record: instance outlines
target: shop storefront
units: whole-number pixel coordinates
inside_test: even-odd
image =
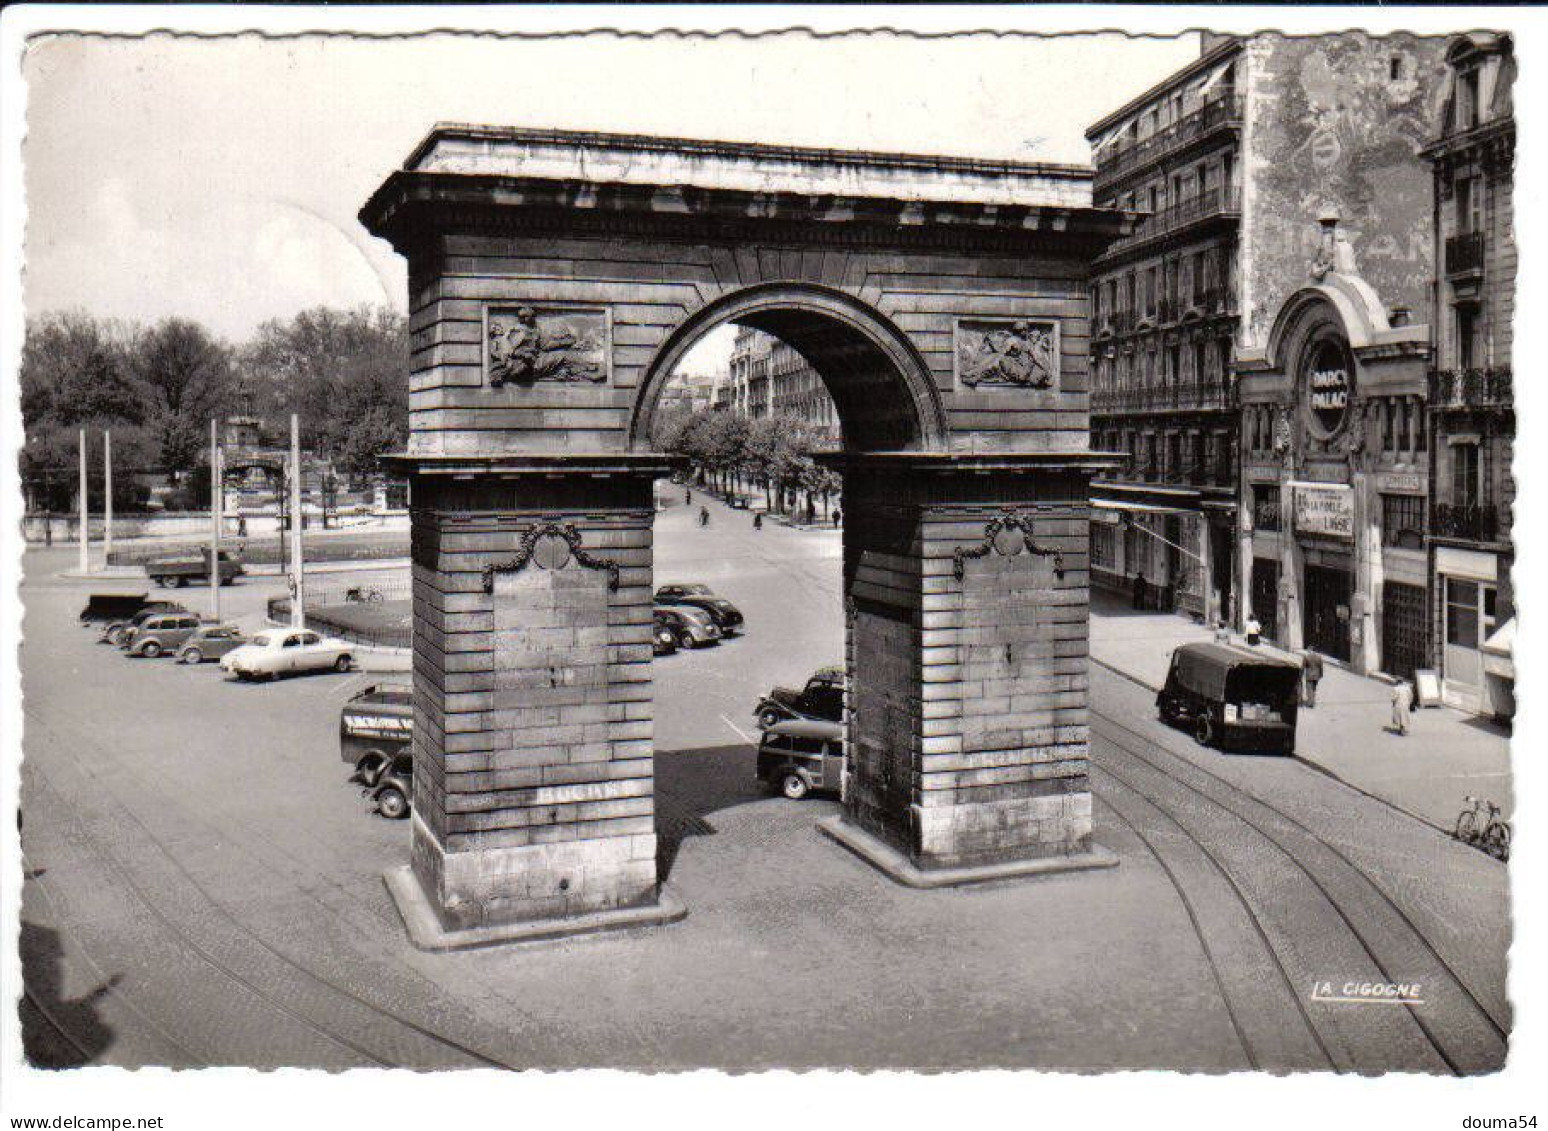
[[[1427,327],[1393,324],[1373,291],[1355,272],[1352,253],[1327,222],[1322,253],[1307,286],[1293,294],[1278,313],[1265,352],[1242,351],[1238,366],[1242,413],[1240,568],[1253,610],[1269,638],[1292,650],[1310,649],[1363,673],[1381,670],[1411,675],[1426,653],[1425,608],[1423,396],[1426,388]],[[1407,529],[1417,512],[1418,532]]]

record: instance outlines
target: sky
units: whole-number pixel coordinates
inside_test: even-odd
[[[22,63],[28,94],[24,181],[28,210],[24,296],[28,315],[68,308],[145,323],[175,314],[201,321],[223,338],[240,341],[260,323],[316,305],[405,304],[404,262],[356,222],[358,207],[438,120],[666,134],[696,137],[1073,162],[1087,162],[1086,126],[1198,55],[1197,37],[1134,39],[1123,36],[908,38],[872,33],[826,39],[795,32],[762,38],[623,38],[609,34],[533,39],[447,34],[392,40],[321,36],[275,40],[256,37],[108,39],[66,35],[33,40]],[[731,344],[725,332],[687,360],[694,369],[715,368]]]

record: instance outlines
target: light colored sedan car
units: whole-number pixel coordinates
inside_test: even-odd
[[[352,645],[342,640],[324,637],[311,630],[291,628],[266,630],[258,633],[247,643],[224,655],[220,661],[222,670],[235,675],[240,679],[261,678],[272,679],[299,672],[323,670],[350,671],[354,665]]]

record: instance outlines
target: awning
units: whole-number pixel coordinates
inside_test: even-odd
[[[1486,673],[1514,681],[1513,649],[1517,618],[1513,617],[1508,620],[1486,639],[1482,647],[1484,669]]]
[[[1091,505],[1095,509],[1109,511],[1125,511],[1169,515],[1198,515],[1197,509],[1170,507],[1146,503],[1100,499],[1093,500]]]

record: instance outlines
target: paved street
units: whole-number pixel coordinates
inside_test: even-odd
[[[122,658],[74,623],[91,585],[57,577],[75,561],[69,549],[26,553],[24,834],[28,868],[21,939],[30,982],[23,1013],[33,1055],[50,1063],[478,1066],[1037,1066],[1489,1071],[1503,1062],[1509,906],[1504,866],[1295,759],[1222,756],[1157,723],[1148,690],[1100,665],[1091,666],[1098,840],[1121,858],[1117,870],[940,891],[902,889],[817,834],[816,822],[838,810],[831,798],[793,803],[761,793],[753,776],[751,709],[758,693],[842,657],[838,533],[789,529],[710,502],[712,526],[696,528],[678,494],[656,524],[657,581],[706,581],[747,612],[746,636],[657,664],[658,819],[667,878],[690,909],[685,922],[647,931],[443,955],[412,950],[379,877],[407,857],[408,827],[369,815],[337,754],[338,710],[345,697],[381,676],[315,676],[265,686],[226,683],[217,670]],[[1422,1005],[1346,1003],[1344,987],[1373,982],[1418,983]],[[278,579],[249,579],[226,594],[232,616],[254,625]]]

